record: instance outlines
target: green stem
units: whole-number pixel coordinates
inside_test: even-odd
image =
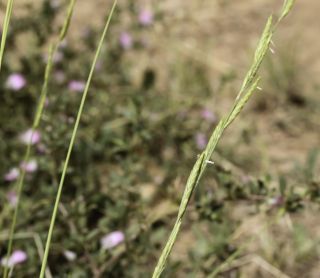
[[[33,123],[31,137],[29,142],[28,142],[26,151],[24,157],[23,162],[27,162],[30,156],[33,138],[34,133],[38,126],[40,121],[43,110],[47,92],[48,81],[52,66],[52,58],[56,47],[54,45],[50,45],[49,57],[45,72],[45,79],[40,96],[38,106]],[[18,188],[17,193],[17,203],[14,210],[14,213],[9,233],[9,238],[7,250],[7,257],[8,259],[12,251],[13,242],[13,238],[20,206],[20,201],[23,189],[25,173],[26,173],[25,168],[21,166],[21,174],[19,177],[16,187]],[[3,277],[6,278],[8,277],[8,271],[9,267],[5,265]]]
[[[12,11],[14,0],[8,0],[6,10],[3,27],[2,34],[0,50],[0,70],[1,72],[2,60],[3,62],[3,57],[6,41],[9,25],[10,19],[12,12]]]
[[[77,115],[76,121],[73,130],[66,157],[65,159],[63,168],[54,206],[50,223],[46,244],[45,250],[40,273],[39,277],[42,278],[44,277],[47,261],[51,243],[53,231],[60,201],[62,193],[65,178],[71,154],[74,144],[78,128],[86,99],[90,85],[93,74],[98,57],[101,51],[102,45],[110,23],[114,10],[116,6],[117,0],[115,0],[105,26],[96,51],[90,71],[83,94]]]
[[[31,152],[31,148],[33,139],[34,131],[38,128],[41,118],[43,111],[48,89],[48,84],[53,64],[53,56],[57,50],[59,42],[63,39],[68,29],[69,23],[70,22],[74,6],[76,0],[70,0],[67,16],[61,31],[59,37],[58,43],[50,45],[49,50],[49,55],[48,60],[45,71],[44,78],[44,82],[41,91],[38,104],[35,115],[32,127],[32,131],[30,140],[27,145],[26,151],[24,157],[23,162],[28,162]],[[17,203],[14,210],[14,213],[9,233],[9,239],[7,249],[7,258],[9,258],[12,251],[14,234],[18,215],[20,206],[20,202],[24,184],[25,171],[24,167],[21,167],[21,174],[16,185],[17,189]],[[5,266],[4,269],[3,277],[6,278],[8,277],[8,273],[9,267]]]

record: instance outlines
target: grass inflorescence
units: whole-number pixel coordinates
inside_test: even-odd
[[[154,278],[160,277],[160,276],[164,269],[168,258],[175,242],[182,223],[182,220],[193,192],[205,171],[213,153],[225,129],[234,121],[241,111],[246,103],[252,95],[255,90],[257,89],[260,78],[258,72],[262,62],[269,49],[272,37],[275,30],[276,24],[273,23],[273,17],[270,16],[267,22],[255,52],[253,62],[249,70],[246,75],[233,107],[226,117],[222,118],[213,132],[205,149],[199,156],[192,169],[186,184],[180,205],[179,210],[175,224],[160,257],[153,274]],[[293,5],[293,0],[289,1],[285,1],[279,20],[283,19],[289,12]]]

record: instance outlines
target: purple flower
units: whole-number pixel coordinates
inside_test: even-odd
[[[201,150],[203,150],[206,146],[207,142],[207,138],[205,134],[201,133],[197,133],[195,137],[195,141],[198,149]]]
[[[141,25],[147,26],[152,24],[153,20],[153,12],[152,14],[151,10],[147,9],[144,9],[140,11],[139,14],[138,18]]]
[[[8,173],[5,174],[4,178],[5,180],[11,182],[9,181],[14,181],[19,177],[20,173],[19,169],[17,168],[13,168],[11,169],[10,169]]]
[[[217,118],[209,109],[205,108],[201,111],[201,117],[211,123],[212,123],[216,122]]]
[[[69,250],[65,250],[63,253],[65,257],[68,261],[73,261],[77,258],[77,254],[74,252]]]
[[[7,197],[8,201],[12,207],[15,207],[18,201],[18,197],[16,193],[13,191],[11,191],[7,193]]]
[[[69,82],[68,87],[70,91],[77,92],[83,92],[85,88],[85,83],[82,81],[77,80],[73,80]]]
[[[130,34],[126,32],[122,32],[119,39],[120,43],[120,45],[121,45],[123,49],[129,49],[131,48],[133,44],[131,35]]]
[[[27,144],[31,143],[33,145],[39,143],[41,138],[40,132],[36,130],[28,129],[28,130],[24,132],[24,133],[20,135],[20,140],[22,143]]]
[[[25,262],[27,259],[27,255],[24,251],[20,250],[17,250],[12,253],[12,254],[8,259],[6,258],[2,258],[1,263],[3,266],[12,267],[18,264]]]
[[[32,160],[31,160],[27,162],[22,162],[21,164],[21,168],[25,170],[27,173],[31,173],[35,172],[38,168],[38,164],[36,160],[34,159]]]
[[[125,237],[123,232],[119,231],[115,231],[108,234],[103,237],[102,237],[101,241],[101,245],[103,249],[111,249],[116,246],[123,242]]]
[[[6,82],[6,86],[11,89],[15,91],[19,91],[20,90],[26,85],[26,81],[22,74],[16,73],[14,73],[9,76]]]

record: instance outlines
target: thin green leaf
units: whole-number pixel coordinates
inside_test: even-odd
[[[285,0],[283,5],[281,14],[279,20],[280,21],[288,15],[288,14],[292,8],[294,4],[295,0]]]

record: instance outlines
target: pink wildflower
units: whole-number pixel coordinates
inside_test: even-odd
[[[3,266],[12,267],[18,264],[25,262],[27,259],[27,255],[24,251],[20,250],[17,250],[12,253],[12,254],[8,259],[6,258],[2,258],[1,263]]]
[[[15,91],[18,91],[22,89],[26,85],[26,81],[22,74],[16,73],[14,73],[9,76],[6,83],[7,87]]]
[[[36,160],[34,159],[32,160],[31,160],[27,162],[22,162],[21,164],[21,168],[23,168],[27,173],[31,173],[35,172],[38,168],[38,164]]]
[[[29,144],[31,142],[32,145],[36,144],[40,142],[41,136],[40,132],[36,130],[28,129],[28,130],[24,132],[24,133],[20,135],[20,139],[22,143],[27,144]]]
[[[114,231],[104,236],[101,240],[101,245],[103,249],[111,249],[116,246],[123,242],[125,237],[123,232],[119,231]]]
[[[20,172],[18,168],[13,168],[11,169],[10,169],[8,173],[5,174],[4,178],[5,180],[11,182],[9,181],[13,181],[17,180],[18,176],[19,178]]]
[[[85,88],[85,83],[82,81],[77,80],[73,80],[69,82],[68,87],[70,91],[77,92],[83,92]]]
[[[141,25],[147,26],[152,24],[153,22],[153,12],[152,14],[151,10],[147,9],[144,9],[140,11],[138,18]]]
[[[124,32],[122,33],[121,33],[119,41],[120,41],[120,45],[121,45],[123,49],[129,49],[131,48],[133,44],[131,35],[129,33],[125,32]]]

